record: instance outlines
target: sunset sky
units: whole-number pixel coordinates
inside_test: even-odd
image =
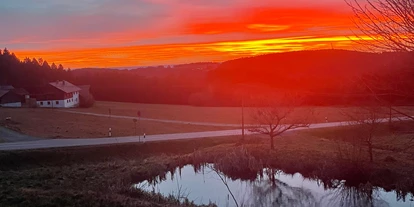
[[[13,0],[0,5],[0,29],[1,27],[0,46],[8,48],[20,58],[29,57],[42,58],[71,68],[94,67],[118,67],[185,63],[203,61],[221,61],[246,56],[294,50],[331,48],[331,43],[336,48],[353,49],[347,36],[352,36],[352,13],[343,0],[198,0],[54,0]]]

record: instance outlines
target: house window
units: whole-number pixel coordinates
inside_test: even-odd
[[[59,104],[59,101],[56,101],[56,104]]]
[[[50,105],[52,103],[49,101],[48,100],[47,105]]]
[[[40,102],[40,105],[43,105],[43,102]]]

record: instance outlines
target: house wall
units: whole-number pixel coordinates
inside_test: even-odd
[[[78,92],[74,92],[72,98],[65,99],[65,108],[78,107],[80,102],[79,97],[79,90]]]
[[[14,103],[5,103],[0,105],[3,107],[10,107],[14,108],[17,107],[15,108],[20,107],[22,106],[22,103],[20,102],[16,102]]]
[[[65,108],[64,101],[62,100],[40,100],[42,101],[37,101],[37,107],[44,108]]]
[[[37,106],[43,108],[67,108],[78,107],[79,105],[79,92],[74,92],[72,97],[71,98],[67,98],[63,100],[47,100],[37,101]]]

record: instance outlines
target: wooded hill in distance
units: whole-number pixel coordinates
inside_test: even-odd
[[[361,100],[366,99],[366,95],[372,94],[364,84],[381,87],[372,88],[376,93],[389,94],[388,98],[394,100],[401,99],[395,92],[399,90],[414,90],[414,53],[371,53],[341,50],[318,50],[316,51],[306,51],[279,53],[238,59],[225,62],[209,74],[209,82],[219,84],[221,89],[228,92],[241,89],[249,94],[259,93],[262,91],[288,91],[295,92],[308,96],[309,103],[321,105],[340,104],[350,104]]]
[[[281,92],[292,91],[306,96],[308,104],[318,105],[353,104],[365,99],[369,94],[365,87],[361,86],[361,80],[380,83],[392,83],[393,89],[414,89],[412,81],[414,77],[414,53],[369,53],[340,50],[320,50],[318,51],[306,51],[271,54],[227,61],[223,63],[200,63],[177,65],[173,67],[152,67],[129,70],[103,69],[91,69],[63,70],[63,67],[48,67],[33,60],[20,61],[8,52],[8,55],[2,54],[0,60],[0,84],[11,84],[17,87],[29,87],[33,85],[59,80],[65,80],[80,85],[91,85],[91,91],[97,100],[149,103],[168,104],[184,104],[214,106],[240,106],[240,94],[244,93],[249,95],[270,92]],[[388,93],[387,89],[382,88],[382,93]],[[405,98],[402,102],[412,101]],[[391,95],[389,99],[396,99]]]

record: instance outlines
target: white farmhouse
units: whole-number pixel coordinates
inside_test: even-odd
[[[54,108],[65,108],[78,107],[80,102],[79,96],[80,88],[66,81],[57,81],[50,83],[46,86],[42,88],[38,94],[34,95],[34,99],[36,97],[37,107]]]

